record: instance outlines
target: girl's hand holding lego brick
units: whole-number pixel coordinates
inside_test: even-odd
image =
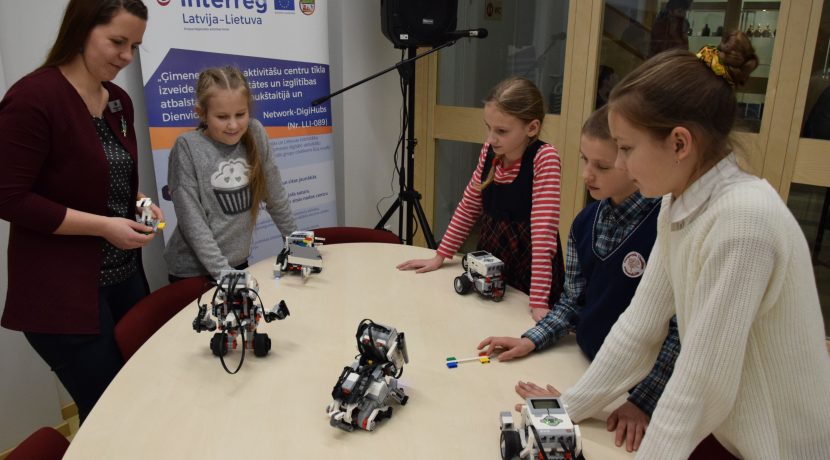
[[[483,340],[478,346],[479,351],[487,346],[486,354],[492,356],[496,350],[502,350],[498,355],[498,361],[508,361],[512,359],[524,357],[535,349],[535,344],[529,339],[525,338],[503,337],[494,337],[490,336]]]

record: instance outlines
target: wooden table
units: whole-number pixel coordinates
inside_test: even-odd
[[[520,399],[512,389],[518,379],[552,384],[563,390],[573,384],[589,365],[571,337],[552,348],[517,361],[461,364],[456,370],[445,367],[447,356],[466,357],[477,355],[476,345],[487,335],[519,335],[533,324],[528,312],[528,296],[509,288],[502,302],[494,302],[473,293],[461,297],[453,291],[453,278],[463,272],[458,259],[429,274],[396,271],[395,265],[407,259],[431,257],[433,252],[423,248],[384,244],[344,244],[319,247],[325,268],[307,279],[293,273],[274,280],[271,259],[254,265],[249,270],[260,283],[260,294],[267,310],[283,298],[292,312],[286,320],[260,324],[259,332],[268,333],[273,343],[270,354],[260,359],[248,352],[239,374],[228,375],[209,348],[210,333],[197,334],[190,325],[198,312],[194,302],[160,329],[128,362],[103,395],[72,442],[65,459],[119,458],[232,459],[278,458],[283,459],[499,459],[499,411],[511,410]],[[355,334],[358,323],[365,317],[405,332],[410,357],[400,381],[409,397],[407,406],[394,406],[393,418],[381,421],[374,432],[357,431],[350,433],[331,427],[325,409],[342,368],[352,362],[357,352]],[[606,432],[604,418],[581,423],[585,457],[591,459],[631,458],[630,454],[613,445],[613,433]],[[235,349],[226,356],[229,367],[237,363],[241,352]]]

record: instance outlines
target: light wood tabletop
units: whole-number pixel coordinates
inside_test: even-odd
[[[571,336],[547,350],[510,362],[464,363],[454,370],[446,368],[445,358],[476,356],[476,345],[488,335],[518,336],[533,325],[526,295],[509,287],[501,303],[471,293],[461,297],[453,290],[453,279],[463,272],[458,258],[425,275],[395,270],[395,265],[409,258],[430,258],[435,252],[423,248],[385,244],[343,244],[320,247],[324,269],[304,279],[297,273],[274,279],[271,259],[255,264],[248,270],[257,280],[266,311],[283,299],[292,313],[286,320],[260,324],[259,333],[267,333],[273,342],[269,355],[258,358],[249,350],[239,373],[229,376],[208,347],[212,333],[195,333],[191,324],[198,311],[195,302],[176,315],[131,358],[106,391],[73,440],[64,459],[118,458],[123,459],[334,458],[341,459],[499,459],[499,414],[522,402],[512,389],[519,379],[567,389],[589,365]],[[410,400],[403,406],[394,405],[392,418],[380,421],[374,431],[346,432],[331,426],[325,408],[331,401],[331,391],[344,367],[351,364],[357,352],[355,334],[359,321],[367,318],[405,333],[410,360],[399,380]],[[586,459],[633,458],[613,443],[613,433],[606,432],[604,414],[580,424]],[[241,355],[239,348],[225,355],[229,368],[234,369]]]

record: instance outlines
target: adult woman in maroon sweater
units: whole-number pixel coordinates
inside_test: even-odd
[[[8,292],[1,326],[24,332],[28,341],[56,374],[76,402],[82,422],[123,363],[113,338],[113,325],[148,291],[140,259],[140,248],[153,239],[152,228],[135,223],[135,205],[138,193],[137,154],[132,102],[126,92],[110,82],[132,59],[146,27],[147,7],[140,0],[70,0],[58,36],[44,64],[11,86],[0,105],[0,218],[10,222],[8,257]],[[160,209],[154,208],[155,217],[162,218]]]

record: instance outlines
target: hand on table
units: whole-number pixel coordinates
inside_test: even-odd
[[[531,315],[532,317],[534,322],[538,322],[547,315],[550,311],[550,309],[544,308],[531,308]]]
[[[622,446],[624,439],[627,452],[637,451],[639,447],[649,422],[649,417],[640,409],[629,401],[627,401],[609,415],[607,422],[607,431],[616,431],[615,443],[618,447]]]
[[[541,387],[531,382],[524,382],[520,381],[516,384],[515,389],[516,393],[524,399],[529,397],[548,396],[559,397],[561,394],[556,388],[549,384],[544,388]],[[516,404],[515,409],[519,413],[523,404]]]
[[[436,270],[442,266],[445,257],[437,255],[430,259],[417,259],[409,260],[396,266],[396,268],[400,270],[410,270],[415,269],[415,273],[424,273]]]
[[[488,356],[493,354],[497,350],[502,350],[497,357],[499,361],[508,361],[512,359],[524,357],[535,349],[535,344],[529,339],[525,338],[503,337],[494,337],[490,336],[481,341],[477,348],[480,350],[487,346],[486,353]]]

